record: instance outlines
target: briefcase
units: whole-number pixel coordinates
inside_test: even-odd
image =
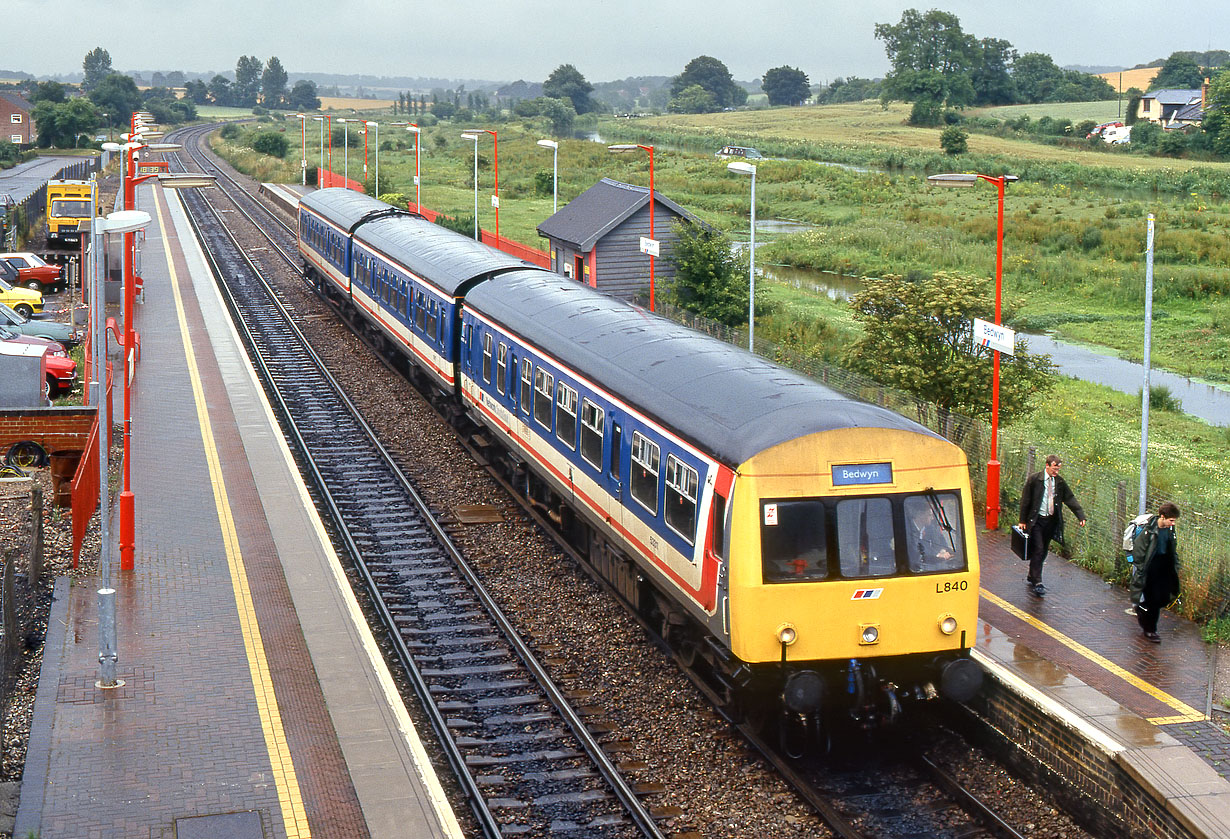
[[[1011,529],[1011,550],[1019,559],[1023,560],[1027,559],[1028,549],[1028,534],[1021,529],[1019,525],[1014,525]]]

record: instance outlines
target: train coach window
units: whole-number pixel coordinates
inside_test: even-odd
[[[820,500],[791,499],[762,502],[760,530],[763,580],[767,583],[802,582],[828,578],[827,542],[828,516],[824,505]],[[718,534],[715,530],[715,551],[718,547]]]
[[[580,450],[584,460],[595,468],[601,469],[604,428],[604,409],[586,398],[582,400],[581,419]]]
[[[698,472],[680,461],[673,455],[668,455],[666,462],[665,497],[664,518],[668,525],[691,544],[695,542],[698,489]]]
[[[507,359],[508,355],[508,344],[501,342],[498,348],[496,371],[496,384],[498,393],[502,395],[506,392]]]
[[[532,362],[528,359],[523,359],[521,368],[520,393],[519,399],[523,413],[529,414],[531,404],[532,388]]]
[[[889,575],[896,572],[896,559],[893,541],[892,503],[887,497],[839,500],[836,510],[838,545],[842,577],[859,578]]]
[[[569,386],[561,382],[557,388],[555,420],[557,438],[571,449],[576,450],[577,401],[577,391]]]
[[[424,328],[428,338],[434,340],[438,340],[437,302],[433,299],[428,302],[425,326]]]
[[[632,436],[630,490],[632,496],[656,517],[658,505],[658,482],[660,458],[660,447],[638,432],[634,432]]]
[[[483,339],[482,374],[484,382],[491,383],[492,353],[493,340],[491,333],[484,333]]]
[[[554,392],[554,375],[540,368],[535,371],[534,388],[535,392],[533,409],[535,418],[540,425],[549,430],[551,426],[551,416]]]
[[[959,570],[964,569],[965,563],[961,526],[959,497],[954,493],[930,493],[925,495],[909,496],[904,499],[905,544],[910,570],[916,573]]]
[[[416,322],[419,329],[424,331],[425,327],[426,309],[424,302],[424,295],[421,291],[416,294]]]

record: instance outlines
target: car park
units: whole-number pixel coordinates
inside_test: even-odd
[[[763,159],[763,155],[756,148],[727,145],[714,154],[717,159],[739,159],[756,160]]]
[[[21,334],[53,340],[70,347],[80,342],[82,333],[67,324],[43,320],[33,320],[5,304],[0,303],[0,326],[4,326]]]
[[[42,296],[40,292],[14,286],[17,272],[5,263],[0,263],[0,302],[10,307],[18,313],[27,318],[37,312],[42,312],[44,305]],[[12,280],[7,278],[13,276]]]
[[[45,367],[47,375],[48,395],[53,397],[71,392],[77,383],[77,362],[71,358],[63,345],[56,341],[20,334],[5,326],[0,326],[0,342],[12,344],[22,344],[46,347]]]
[[[63,280],[63,270],[61,266],[49,264],[36,254],[28,252],[15,252],[13,253],[0,253],[0,259],[17,271],[16,285],[20,285],[29,289],[46,293],[61,287]]]

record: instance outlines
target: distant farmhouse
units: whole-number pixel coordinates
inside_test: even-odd
[[[1138,121],[1148,120],[1157,123],[1165,130],[1181,130],[1191,126],[1199,126],[1203,120],[1208,94],[1209,82],[1207,78],[1200,89],[1163,89],[1150,92],[1141,97],[1136,116]]]
[[[20,146],[32,144],[36,134],[31,115],[32,105],[20,95],[12,91],[0,91],[0,138]]]

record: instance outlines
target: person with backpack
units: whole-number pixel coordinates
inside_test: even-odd
[[[1051,539],[1064,543],[1062,505],[1066,504],[1076,517],[1081,528],[1086,525],[1086,519],[1082,508],[1063,478],[1058,475],[1063,460],[1057,455],[1051,454],[1046,457],[1044,470],[1029,476],[1023,488],[1020,509],[1019,529],[1027,535],[1029,569],[1026,580],[1030,593],[1038,597],[1045,597],[1046,589],[1042,582],[1042,572]]]
[[[1137,534],[1133,546],[1134,565],[1141,580],[1140,597],[1136,608],[1137,618],[1146,638],[1153,643],[1160,643],[1161,639],[1156,630],[1161,609],[1173,602],[1180,592],[1175,525],[1180,514],[1178,507],[1170,502],[1165,502]]]
[[[1142,513],[1129,521],[1125,527],[1122,536],[1122,548],[1126,554],[1125,558],[1129,568],[1129,585],[1130,601],[1129,606],[1124,610],[1126,614],[1135,616],[1143,587],[1143,556],[1141,563],[1135,563],[1134,546],[1137,536],[1145,526],[1156,514]]]

